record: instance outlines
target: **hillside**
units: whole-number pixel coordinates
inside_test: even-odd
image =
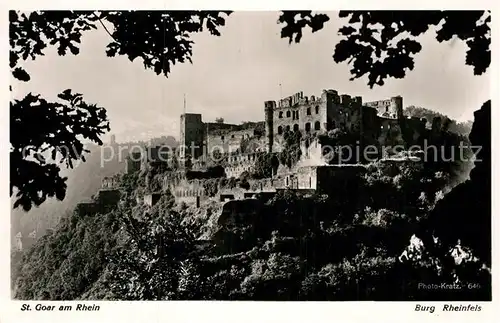
[[[126,150],[122,150],[122,156],[118,155],[119,147],[130,147],[134,145],[142,145],[146,143],[132,142],[114,145],[113,150],[117,153],[111,153],[112,150],[107,147],[97,146],[93,145],[86,148],[90,151],[86,156],[86,161],[81,163],[72,169],[64,169],[61,171],[62,175],[67,177],[67,191],[64,200],[60,201],[54,198],[48,200],[39,207],[26,212],[21,209],[14,209],[11,213],[11,241],[14,241],[14,236],[20,231],[25,237],[36,228],[38,237],[42,236],[48,228],[54,228],[62,217],[71,213],[75,207],[77,203],[91,198],[101,186],[101,182],[104,177],[111,176],[121,173],[125,170],[125,162]],[[157,145],[162,143],[177,147],[178,143],[173,136],[152,139],[153,143]],[[104,160],[110,160],[101,164],[101,157],[104,156]]]
[[[147,174],[124,175],[123,183],[126,193],[116,209],[104,214],[85,215],[76,211],[52,232],[36,243],[18,269],[16,299],[157,300],[187,299],[248,300],[363,300],[446,299],[451,296],[445,291],[431,295],[413,285],[419,277],[429,282],[451,281],[454,277],[443,276],[434,264],[436,259],[423,257],[420,262],[402,262],[397,260],[407,246],[411,236],[427,218],[428,213],[438,199],[439,187],[443,186],[442,178],[427,177],[419,169],[406,165],[395,167],[377,163],[370,166],[366,175],[347,181],[336,181],[330,195],[306,195],[285,191],[271,199],[237,200],[226,203],[219,209],[208,203],[200,209],[188,208],[174,204],[171,196],[166,195],[152,208],[136,203],[133,194],[144,182],[140,177]],[[453,299],[484,299],[489,297],[482,290],[475,294],[454,292]],[[466,282],[478,282],[477,274],[460,276]],[[460,266],[477,273],[476,263],[465,263]]]

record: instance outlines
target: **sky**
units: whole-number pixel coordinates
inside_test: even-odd
[[[323,89],[335,89],[340,93],[363,97],[363,101],[372,101],[402,95],[404,106],[416,105],[437,111],[459,121],[472,120],[474,111],[490,98],[490,71],[481,76],[474,76],[472,67],[464,65],[466,48],[462,42],[454,40],[439,44],[431,31],[420,38],[423,49],[415,58],[415,69],[399,80],[389,79],[383,87],[368,88],[366,78],[349,82],[350,75],[347,63],[336,64],[331,56],[340,38],[336,33],[343,22],[335,13],[330,13],[330,20],[321,31],[314,33],[307,32],[299,44],[289,44],[287,39],[280,38],[281,26],[277,24],[279,12],[236,12],[229,16],[219,38],[203,32],[194,36],[193,62],[174,66],[168,78],[145,69],[139,60],[132,63],[125,57],[107,58],[104,47],[112,40],[102,28],[83,35],[79,55],[58,56],[54,48],[47,49],[44,56],[23,64],[31,76],[31,81],[12,83],[14,96],[19,98],[29,92],[42,94],[46,99],[55,99],[57,94],[69,88],[83,95],[86,101],[106,108],[110,122],[111,131],[103,139],[108,140],[110,134],[115,134],[118,142],[146,140],[152,137],[179,135],[179,119],[184,110],[184,94],[186,98],[186,112],[203,114],[203,121],[210,122],[221,116],[227,123],[264,120],[264,100],[276,100],[303,90],[305,96],[320,95]]]

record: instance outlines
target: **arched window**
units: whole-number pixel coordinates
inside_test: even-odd
[[[288,124],[286,127],[286,131],[289,132],[290,131],[290,127]]]
[[[308,132],[311,130],[311,125],[309,122],[305,124],[305,131]]]
[[[309,106],[307,109],[307,115],[311,115],[311,109]]]
[[[294,124],[293,129],[295,132],[299,131],[299,125],[298,124]]]
[[[278,134],[282,135],[281,134],[283,133],[283,129],[282,126],[279,126],[278,129]]]
[[[320,122],[318,121],[316,121],[314,125],[314,129],[316,130],[320,130],[321,126],[320,127]]]
[[[286,112],[286,117],[290,118],[289,117],[291,116],[291,112],[289,111]]]
[[[318,114],[319,114],[319,106],[316,106],[315,109],[315,113]]]
[[[279,118],[283,118],[283,113],[281,110],[279,113]]]

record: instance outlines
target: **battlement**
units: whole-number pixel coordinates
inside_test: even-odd
[[[184,113],[182,114],[181,115],[181,119],[183,119],[187,121],[188,122],[202,122],[202,114],[196,113]]]
[[[101,188],[105,189],[109,189],[118,188],[120,183],[120,177],[115,175],[115,176],[108,177],[104,177],[102,180]]]
[[[276,102],[274,101],[265,101],[264,106],[265,104],[265,109],[272,109],[276,108]]]
[[[301,105],[314,104],[318,104],[325,101],[329,100],[329,99],[337,103],[341,102],[340,101],[337,90],[327,89],[329,90],[324,90],[320,96],[311,95],[310,97],[304,96],[302,91],[281,99],[278,102],[278,106],[274,105],[273,108],[289,108],[296,107]],[[268,108],[272,107],[266,103],[271,102],[275,102],[273,101],[266,101],[265,105],[267,109]]]
[[[198,179],[190,180],[184,180],[179,181],[176,185],[172,185],[170,189],[175,198],[176,202],[180,203],[181,202],[192,204],[196,203],[196,206],[199,207],[202,199],[206,199],[207,197],[205,189],[203,185],[203,181]]]

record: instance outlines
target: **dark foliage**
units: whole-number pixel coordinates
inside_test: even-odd
[[[432,28],[436,29],[436,40],[440,42],[448,41],[455,37],[466,44],[468,48],[465,57],[465,64],[473,67],[475,76],[483,74],[489,66],[491,61],[491,54],[490,47],[491,39],[490,30],[491,16],[489,11],[339,11],[339,18],[349,19],[339,30],[339,34],[344,38],[336,45],[333,58],[336,63],[347,61],[352,67],[350,71],[352,75],[351,81],[367,75],[370,88],[376,85],[383,85],[387,78],[405,78],[406,72],[414,69],[414,56],[423,49],[416,37],[428,32]],[[300,42],[304,28],[309,27],[314,32],[321,30],[330,18],[324,14],[315,14],[310,11],[283,11],[278,22],[284,25],[281,32],[281,38],[288,38],[290,42]]]
[[[191,35],[207,30],[213,35],[220,36],[219,28],[225,24],[225,17],[231,12],[205,11],[93,11],[38,11],[27,14],[10,11],[10,67],[15,71],[20,60],[34,59],[38,56],[50,45],[57,47],[59,55],[64,55],[70,52],[74,55],[78,54],[82,35],[86,32],[101,26],[110,34],[111,41],[107,46],[106,52],[108,56],[124,55],[131,61],[141,57],[145,68],[154,70],[155,74],[163,74],[167,77],[173,65],[191,60],[193,43]],[[111,31],[105,26],[112,26]]]
[[[277,155],[273,153],[264,153],[266,154],[259,155],[256,161],[255,165],[255,169],[251,176],[253,179],[271,178],[274,172],[275,174],[279,165],[279,160]]]
[[[225,16],[231,12],[201,11],[173,11],[169,12],[153,11],[109,11],[105,12],[89,11],[37,11],[26,13],[9,11],[9,24],[10,66],[13,77],[20,81],[30,81],[30,74],[21,66],[22,61],[34,60],[39,56],[43,56],[46,47],[55,46],[59,55],[63,56],[67,54],[78,55],[82,36],[87,32],[100,27],[104,28],[112,38],[106,49],[108,57],[124,55],[131,61],[141,58],[146,69],[151,69],[158,75],[168,76],[173,65],[191,60],[193,43],[191,36],[206,29],[213,35],[220,36],[218,29],[225,24]],[[69,101],[69,104],[53,103],[30,93],[23,99],[11,103],[11,159],[11,196],[17,190],[17,198],[14,207],[22,206],[25,210],[30,210],[33,205],[38,206],[49,197],[56,196],[60,201],[64,198],[66,190],[65,180],[59,175],[59,166],[55,163],[47,163],[43,154],[46,150],[50,154],[62,148],[63,160],[71,169],[73,162],[80,160],[84,161],[82,140],[86,139],[101,145],[100,136],[109,129],[105,110],[84,102],[80,95],[67,90],[59,96],[62,100]],[[23,148],[31,155],[23,154]]]
[[[126,236],[125,247],[112,254],[109,260],[109,269],[104,283],[110,294],[110,299],[127,300],[164,300],[201,298],[205,290],[201,289],[202,282],[198,278],[197,271],[198,257],[193,233],[186,227],[181,225],[182,216],[173,211],[161,202],[151,213],[137,214],[133,216],[125,214],[123,218]]]
[[[286,131],[283,136],[283,143],[281,149],[279,153],[279,162],[284,165],[291,167],[296,164],[299,160],[301,156],[302,152],[300,147],[301,139],[302,141],[302,136],[301,132],[291,131]]]
[[[49,102],[30,93],[24,99],[11,102],[10,107],[10,140],[11,144],[10,159],[10,196],[15,193],[16,197],[14,208],[21,206],[27,211],[33,206],[39,206],[49,197],[56,197],[60,200],[64,199],[66,191],[66,178],[61,178],[59,164],[63,163],[68,168],[73,168],[74,164],[81,161],[85,161],[84,153],[90,152],[83,147],[82,139],[101,144],[100,136],[109,129],[106,112],[103,108],[84,102],[81,95],[72,93],[69,89],[58,95],[61,102]]]
[[[472,248],[484,262],[490,263],[491,259],[491,132],[491,102],[487,101],[481,109],[475,112],[475,121],[469,138],[472,144],[476,149],[476,160],[475,165],[470,174],[470,179],[456,187],[439,202],[431,213],[425,227],[424,232],[441,236],[445,246],[455,243],[459,239],[466,245]]]
[[[70,218],[64,219],[55,231],[44,236],[25,254],[18,270],[19,276],[16,286],[15,298],[26,300],[66,300],[81,299],[85,293],[91,289],[93,284],[97,282],[102,274],[107,262],[106,258],[115,248],[119,248],[117,236],[120,225],[117,213],[113,212],[89,217],[82,217],[76,211]]]

